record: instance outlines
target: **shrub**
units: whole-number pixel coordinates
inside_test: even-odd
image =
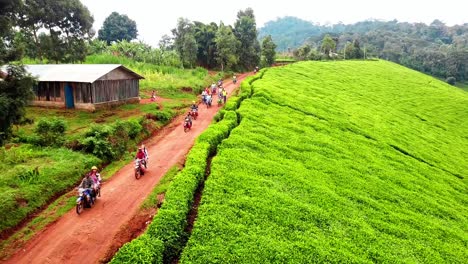
[[[169,110],[163,110],[161,111],[156,111],[154,114],[158,120],[165,123],[171,120],[175,114],[173,111]]]
[[[455,77],[450,76],[450,78],[449,76],[446,80],[447,83],[451,85],[455,85],[456,81]]]
[[[128,243],[123,246],[114,257],[110,263],[112,264],[129,263],[163,263],[162,253],[164,248],[161,240],[152,238],[147,234],[142,234],[142,235]]]
[[[95,125],[90,128],[90,130],[85,134],[85,138],[79,142],[84,146],[84,150],[89,153],[91,153],[98,157],[107,161],[112,160],[115,155],[111,144],[108,139],[114,132],[113,127],[106,125]]]
[[[58,146],[62,144],[64,138],[66,127],[65,120],[55,118],[51,120],[42,119],[38,122],[35,129],[35,133],[38,138],[38,144],[42,146]]]

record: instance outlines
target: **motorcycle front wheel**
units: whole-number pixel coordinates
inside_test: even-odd
[[[137,169],[135,169],[135,178],[138,179],[141,177],[141,173],[139,168]]]
[[[84,202],[83,200],[81,201],[76,206],[76,212],[78,215],[81,214],[82,210],[83,211],[84,206]]]

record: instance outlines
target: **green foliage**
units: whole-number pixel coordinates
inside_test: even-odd
[[[143,264],[158,263],[163,263],[163,257],[161,253],[163,249],[163,243],[159,240],[153,238],[146,234],[143,234],[137,238],[125,244],[114,257],[110,263],[113,264],[139,263]]]
[[[450,78],[449,76],[446,80],[447,83],[451,85],[455,85],[456,81],[455,77],[450,76]]]
[[[85,63],[94,64],[122,64],[132,70],[144,76],[146,78],[140,81],[140,91],[149,91],[156,90],[158,95],[167,98],[177,98],[184,97],[189,99],[193,99],[194,95],[181,92],[182,88],[190,87],[195,92],[211,84],[218,76],[211,76],[208,74],[208,70],[198,67],[194,69],[182,69],[177,67],[156,65],[151,63],[140,62],[120,56],[116,56],[107,54],[106,54],[88,56]]]
[[[131,119],[130,120],[122,121],[119,120],[110,125],[92,125],[91,127],[80,141],[85,151],[91,153],[105,161],[111,161],[120,158],[127,150],[130,146],[131,142],[143,131],[142,121]]]
[[[156,116],[157,120],[159,120],[165,123],[166,123],[171,120],[175,115],[175,113],[173,111],[169,110],[163,110],[161,111],[157,111],[153,114]]]
[[[257,35],[256,22],[253,10],[254,9],[249,8],[239,11],[237,15],[237,19],[234,25],[234,33],[240,43],[240,47],[238,49],[238,54],[239,60],[238,66],[242,69],[252,69],[259,64],[260,60],[260,45],[257,39]]]
[[[410,68],[442,78],[452,76],[461,81],[468,79],[467,65],[468,61],[468,52],[466,48],[468,43],[468,25],[456,25],[449,27],[437,19],[431,24],[399,22],[395,20],[389,21],[369,20],[347,25],[339,24],[321,26],[317,24],[292,17],[287,17],[266,23],[264,27],[259,30],[259,39],[271,34],[273,39],[278,46],[278,51],[284,51],[290,54],[304,45],[309,45],[316,54],[325,33],[330,35],[335,39],[337,52],[343,55],[346,49],[346,58],[373,58],[377,57],[399,63]],[[352,42],[357,39],[361,53],[353,54],[357,46],[349,46],[348,42]],[[322,56],[315,57],[299,56],[300,60],[321,60]]]
[[[174,37],[174,45],[179,55],[182,62],[185,67],[190,67],[190,68],[194,66],[197,58],[197,52],[198,48],[196,38],[195,40],[194,25],[187,19],[179,18],[177,22],[177,27],[171,31]]]
[[[63,143],[66,127],[66,125],[63,119],[55,118],[50,120],[46,119],[41,119],[37,124],[35,129],[35,133],[38,139],[38,144],[42,146],[59,146]]]
[[[331,55],[331,52],[335,51],[336,46],[336,42],[332,39],[330,35],[326,34],[322,41],[321,48],[321,50],[325,55],[328,59]]]
[[[276,45],[273,41],[271,37],[271,35],[269,35],[263,39],[262,44],[262,52],[261,50],[263,62],[262,63],[262,67],[266,67],[270,66],[275,62],[276,52],[275,50],[277,46]]]
[[[79,181],[84,173],[92,166],[100,163],[100,160],[90,155],[86,155],[66,149],[60,148],[39,148],[28,145],[23,145],[8,149],[0,148],[0,171],[2,171],[0,178],[0,212],[0,231],[16,226],[22,220],[37,209],[43,206],[52,198],[73,186]]]
[[[11,65],[7,69],[7,77],[0,81],[0,145],[3,145],[5,140],[11,135],[11,126],[14,124],[18,124],[23,118],[25,114],[25,107],[32,98],[33,94],[31,89],[35,82],[33,78],[26,73],[23,67]]]
[[[210,126],[204,133],[200,135],[187,157],[184,169],[176,175],[167,191],[163,205],[145,233],[151,240],[162,241],[164,247],[156,249],[139,241],[133,242],[126,244],[126,248],[118,252],[115,258],[124,260],[136,258],[139,254],[128,249],[139,248],[137,252],[154,252],[152,263],[163,263],[155,257],[163,256],[164,263],[168,263],[176,256],[180,253],[187,238],[185,231],[187,223],[187,216],[192,205],[194,195],[198,186],[204,179],[207,161],[210,155],[214,154],[218,145],[228,136],[230,132],[237,124],[237,114],[231,110],[225,113],[223,120]]]
[[[176,164],[175,166],[171,167],[164,175],[162,179],[161,179],[153,190],[151,194],[146,198],[141,207],[144,208],[154,208],[158,207],[160,201],[158,199],[158,195],[167,192],[168,189],[173,180],[178,173],[179,173],[180,169]]]
[[[34,51],[28,51],[28,55],[35,54],[39,60],[46,58],[51,61],[57,62],[70,62],[83,61],[87,53],[85,42],[90,37],[90,33],[94,20],[89,11],[79,0],[65,0],[61,1],[43,0],[33,0],[29,1],[22,1],[22,4],[18,11],[17,16],[24,18],[28,18],[19,20],[16,26],[20,28],[29,39],[33,41],[35,45],[29,46]]]
[[[468,115],[468,96],[465,92],[427,76],[384,61],[300,62],[280,68],[271,68],[253,83],[253,96],[243,101],[237,111],[241,118],[240,123],[219,146],[211,165],[211,173],[206,182],[194,229],[181,257],[180,263],[403,263],[449,263],[466,262],[466,226],[468,213],[466,175],[468,168],[466,158],[468,123],[463,121]]]
[[[109,44],[113,42],[120,41],[124,40],[129,41],[136,39],[138,32],[136,22],[128,17],[128,16],[124,14],[122,15],[117,12],[112,12],[104,21],[102,28],[98,32],[98,39],[105,41]]]
[[[221,23],[216,33],[215,39],[217,52],[216,55],[216,60],[221,66],[221,71],[224,71],[226,67],[226,69],[231,69],[238,62],[239,58],[237,54],[237,50],[240,45],[240,43],[233,34],[232,30],[229,26],[225,26]]]
[[[197,57],[197,65],[201,65],[205,67],[211,68],[215,68],[217,65],[215,58],[217,51],[215,39],[216,34],[218,30],[218,25],[213,22],[209,24],[204,24],[200,22],[194,21],[194,35],[198,46]]]
[[[303,45],[306,41],[306,40],[312,36],[318,36],[324,32],[330,30],[330,29],[323,26],[317,25],[311,22],[307,21],[295,17],[288,16],[271,21],[267,22],[263,27],[259,29],[258,38],[263,40],[266,36],[271,35],[274,42],[278,45],[277,50],[280,51],[292,52],[292,50],[297,48]]]

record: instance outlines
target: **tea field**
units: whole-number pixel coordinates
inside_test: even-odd
[[[252,83],[253,90],[251,97],[243,101],[237,111],[239,124],[220,145],[211,163],[210,175],[206,181],[194,228],[180,259],[183,263],[468,263],[468,158],[468,94],[464,91],[417,72],[386,61],[342,61],[338,62],[303,62],[281,67],[267,69],[262,78]]]

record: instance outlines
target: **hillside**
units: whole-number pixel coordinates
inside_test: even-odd
[[[468,147],[468,94],[428,76],[385,61],[346,61],[342,62],[303,62],[280,68],[267,69],[262,79],[254,81],[252,97],[244,100],[237,111],[240,123],[221,144],[211,163],[193,231],[181,258],[181,263],[384,263],[468,263],[467,244],[468,189],[466,183],[468,164],[466,159]]]
[[[260,28],[258,36],[259,40],[263,39],[266,35],[271,35],[274,41],[277,46],[277,51],[287,51],[288,48],[293,49],[299,47],[304,44],[306,40],[313,36],[318,36],[325,32],[326,32],[325,28],[317,25],[315,25],[311,22],[307,21],[294,17],[285,17],[272,21],[268,22],[261,28]]]
[[[342,54],[346,45],[356,40],[361,49],[365,50],[367,57],[376,57],[386,59],[425,73],[445,79],[451,76],[460,82],[468,80],[468,24],[451,26],[451,28],[438,20],[434,20],[429,26],[423,23],[409,23],[405,22],[369,20],[347,25],[341,24],[322,26],[306,21],[291,17],[287,17],[266,23],[264,27],[259,30],[259,38],[271,34],[273,39],[278,45],[277,51],[294,50],[303,45],[309,45],[312,52],[319,52],[325,34],[330,34],[334,40],[336,45],[335,52]]]

